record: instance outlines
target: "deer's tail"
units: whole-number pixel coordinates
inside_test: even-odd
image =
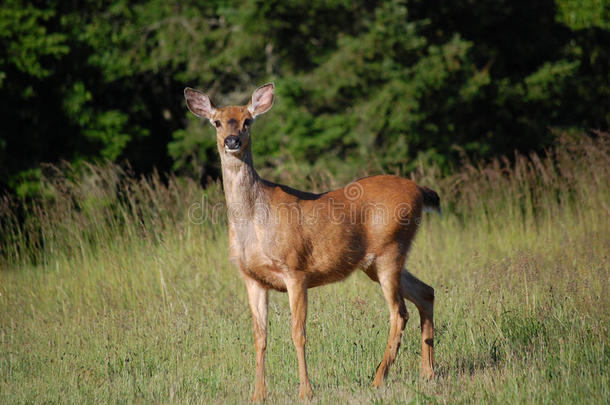
[[[419,186],[419,188],[423,198],[423,210],[426,212],[436,212],[440,215],[441,214],[440,199],[439,195],[433,190],[429,188],[423,186]]]

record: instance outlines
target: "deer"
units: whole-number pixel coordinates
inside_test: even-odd
[[[434,379],[434,289],[411,274],[404,266],[408,252],[421,220],[423,210],[440,211],[440,198],[436,192],[411,180],[393,175],[377,175],[356,180],[343,188],[318,194],[298,190],[262,179],[253,166],[251,128],[256,118],[270,110],[274,104],[275,87],[272,82],[255,89],[247,105],[216,107],[206,93],[187,87],[184,91],[187,107],[197,117],[208,120],[216,129],[217,145],[221,163],[222,182],[227,206],[230,258],[243,278],[252,315],[256,361],[253,402],[265,401],[267,393],[265,379],[265,357],[267,342],[268,291],[287,292],[291,314],[292,339],[297,355],[299,378],[299,398],[304,399],[313,398],[313,390],[309,378],[305,351],[308,289],[343,280],[357,269],[362,269],[372,281],[379,283],[390,312],[390,328],[388,342],[372,383],[372,387],[381,387],[397,354],[408,317],[405,299],[415,304],[420,316],[422,355],[420,374],[425,379]]]

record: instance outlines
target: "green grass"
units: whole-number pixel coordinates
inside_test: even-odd
[[[602,134],[594,141],[583,139],[563,142],[546,157],[517,157],[514,165],[499,161],[483,168],[467,164],[460,172],[442,180],[432,167],[417,174],[418,180],[439,190],[445,210],[442,218],[426,214],[406,267],[436,289],[436,381],[426,382],[419,380],[420,345],[418,311],[409,303],[411,317],[404,334],[399,355],[382,390],[369,388],[387,341],[388,311],[379,287],[360,272],[341,283],[310,290],[307,351],[310,374],[316,395],[314,403],[454,403],[465,402],[520,403],[608,403],[610,398],[609,357],[610,301],[608,297],[610,252],[610,138]],[[21,227],[17,227],[16,207],[5,199],[0,208],[4,234],[0,247],[0,403],[84,402],[241,403],[248,401],[253,391],[254,353],[250,313],[241,279],[228,260],[225,221],[196,223],[188,220],[192,204],[202,202],[203,191],[193,182],[171,178],[166,186],[159,179],[135,180],[115,167],[91,167],[82,175],[54,173],[45,185],[49,198],[27,208]],[[291,403],[297,400],[298,382],[296,358],[290,335],[290,315],[286,294],[272,293],[270,299],[267,379],[270,403]],[[219,186],[212,186],[204,193],[207,210],[223,199]]]

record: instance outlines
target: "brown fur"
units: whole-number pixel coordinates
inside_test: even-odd
[[[307,307],[307,289],[342,280],[358,268],[362,268],[370,278],[380,284],[390,310],[390,335],[384,355],[373,382],[373,386],[380,386],[396,356],[408,315],[403,298],[414,302],[420,312],[422,336],[422,375],[433,378],[433,312],[434,290],[410,274],[403,267],[412,240],[416,232],[424,205],[440,209],[438,195],[432,190],[419,186],[411,180],[387,175],[369,177],[358,180],[341,189],[319,194],[307,193],[261,179],[254,168],[251,151],[250,126],[244,124],[270,109],[273,102],[273,85],[265,85],[255,92],[249,105],[216,109],[205,95],[190,89],[185,90],[187,105],[197,115],[208,119],[217,126],[217,141],[222,163],[223,182],[229,214],[230,256],[240,270],[246,284],[253,318],[257,361],[254,400],[264,400],[266,393],[264,365],[265,360],[268,289],[288,292],[292,317],[292,335],[299,363],[300,397],[311,397],[313,393],[308,376],[305,358],[305,327]],[[239,136],[241,146],[238,151],[228,151],[223,144],[227,136]]]

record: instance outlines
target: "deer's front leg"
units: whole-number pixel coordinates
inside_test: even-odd
[[[302,399],[313,397],[313,391],[308,376],[305,353],[306,333],[307,299],[307,287],[303,279],[290,279],[286,283],[292,317],[292,338],[296,349],[299,369],[299,377],[300,381],[299,396]]]
[[[254,336],[256,355],[256,373],[254,394],[252,400],[256,402],[265,400],[266,395],[265,372],[265,356],[267,340],[268,297],[268,291],[256,281],[248,277],[244,277],[247,289],[250,306],[253,318]]]

